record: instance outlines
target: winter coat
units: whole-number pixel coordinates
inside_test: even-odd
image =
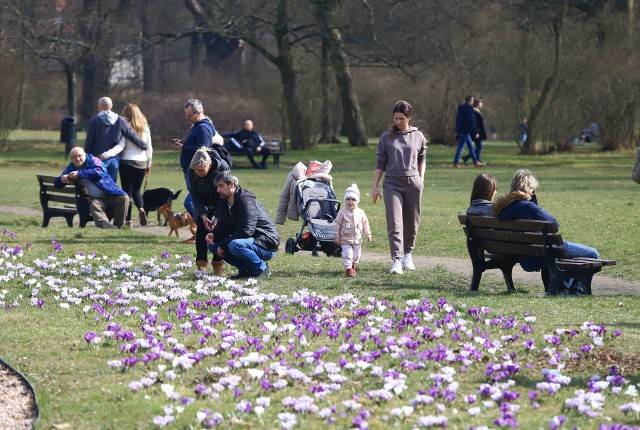
[[[363,234],[369,242],[372,238],[368,220],[368,219],[363,209],[357,208],[353,210],[345,207],[340,210],[334,222],[334,238],[337,239],[340,244],[361,244],[363,241]]]
[[[215,128],[211,120],[207,116],[203,119],[195,123],[192,127],[183,144],[180,156],[180,164],[184,172],[187,172],[195,152],[201,147],[211,147],[213,137],[216,132]]]
[[[467,103],[465,103],[458,106],[456,118],[456,125],[455,130],[457,134],[469,134],[475,136],[478,132],[476,121],[475,111],[473,107]]]
[[[493,209],[492,211],[493,203],[487,200],[482,199],[478,199],[472,201],[469,207],[466,212],[467,215],[478,216],[486,216],[493,217]]]
[[[228,245],[233,240],[239,239],[254,238],[254,243],[270,251],[277,251],[280,241],[280,237],[274,224],[266,210],[253,193],[239,187],[235,193],[233,206],[229,207],[226,200],[220,199],[216,209],[217,224],[213,231],[214,240],[224,251],[228,251]]]
[[[230,167],[226,160],[222,159],[218,151],[211,149],[207,149],[212,162],[208,174],[204,177],[198,176],[193,169],[189,168],[187,175],[189,182],[189,188],[192,198],[195,216],[199,217],[204,214],[208,214],[209,210],[215,210],[215,209],[220,198],[214,181],[217,174],[230,169]]]
[[[521,219],[549,221],[553,221],[558,228],[559,224],[556,218],[539,206],[534,202],[530,200],[528,195],[519,191],[514,191],[500,198],[494,203],[493,208],[494,215],[501,220],[510,220]],[[544,261],[541,257],[519,256],[519,263],[525,271],[538,271],[543,267]]]
[[[483,117],[479,109],[474,108],[474,114],[479,136],[477,140],[482,141],[483,141],[487,140],[487,136],[484,124]]]

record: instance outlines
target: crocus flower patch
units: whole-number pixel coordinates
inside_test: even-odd
[[[195,278],[192,259],[167,253],[139,262],[124,254],[114,258],[96,253],[69,255],[54,237],[49,257],[30,261],[24,247],[4,246],[0,260],[0,307],[10,313],[22,306],[34,306],[46,313],[48,306],[58,306],[80,315],[85,326],[84,347],[107,349],[112,356],[103,366],[130,376],[128,386],[133,396],[162,399],[163,406],[141,426],[212,428],[318,428],[325,425],[334,428],[515,428],[532,414],[540,419],[538,426],[552,429],[571,428],[580,423],[607,428],[634,428],[640,413],[638,387],[616,366],[587,378],[574,378],[572,364],[589,358],[616,341],[621,332],[590,322],[545,333],[536,332],[537,317],[528,313],[512,315],[496,314],[488,307],[472,307],[444,298],[410,300],[400,305],[370,296],[362,301],[352,294],[328,296],[304,289],[288,295],[262,291],[256,279],[240,283],[200,273]]]

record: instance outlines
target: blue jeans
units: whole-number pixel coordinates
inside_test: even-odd
[[[237,268],[240,274],[247,272],[252,275],[257,275],[266,269],[266,262],[273,258],[277,252],[269,251],[262,247],[255,244],[253,238],[237,239],[229,242],[228,249],[223,258],[224,261]],[[219,242],[212,245],[208,245],[209,250],[215,255],[220,258],[216,252],[219,246]]]
[[[591,258],[599,258],[599,254],[597,250],[588,246],[582,244],[569,242],[564,240],[564,246],[566,249],[570,258],[576,258],[580,257]]]
[[[184,206],[187,211],[192,217],[194,220],[195,218],[195,214],[194,207],[191,195],[190,193],[188,175],[188,169],[186,173],[185,171],[185,181],[187,189],[189,192],[186,197],[183,203]]]
[[[117,185],[117,179],[120,162],[120,158],[117,156],[115,156],[103,161],[102,162],[108,174],[113,180]]]
[[[462,133],[464,134],[459,134],[458,142],[458,146],[455,155],[453,163],[458,165],[460,158],[460,156],[463,150],[465,143],[467,146],[470,154],[474,164],[478,161],[473,147],[473,143],[471,135],[467,133]]]

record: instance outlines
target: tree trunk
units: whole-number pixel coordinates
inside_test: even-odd
[[[547,77],[540,95],[529,116],[528,123],[528,134],[526,142],[524,144],[524,149],[527,154],[534,154],[538,152],[536,145],[537,140],[536,125],[536,121],[541,114],[547,102],[551,96],[555,88],[560,70],[560,66],[562,55],[562,28],[564,19],[567,9],[567,0],[564,0],[562,8],[557,17],[553,20],[554,44],[554,63],[551,75]]]
[[[289,43],[290,30],[288,24],[288,0],[279,0],[277,8],[277,24],[275,29],[276,43],[278,51],[278,55],[274,62],[280,73],[284,99],[289,122],[288,126],[290,132],[292,149],[307,149],[311,147],[310,136],[310,130],[297,101],[297,83],[296,74],[293,65],[293,61],[290,42]]]
[[[335,23],[335,16],[340,5],[340,0],[316,0],[314,4],[317,17],[323,32],[323,37],[329,45],[330,57],[341,99],[343,111],[343,118],[349,140],[350,146],[367,146],[368,141],[351,74],[348,60],[343,48],[342,35]]]
[[[71,66],[65,64],[64,67],[66,77],[67,85],[67,108],[68,116],[76,118],[77,114],[77,109],[75,91],[75,84],[76,86],[75,78],[75,74]]]
[[[140,46],[142,53],[142,61],[143,91],[146,93],[154,91],[156,89],[158,80],[157,78],[157,74],[162,72],[162,68],[157,66],[157,58],[155,48],[150,46],[148,42],[151,36],[151,26],[149,19],[150,0],[143,0],[141,7],[137,8],[139,21],[141,26],[141,34],[142,36]]]
[[[329,52],[329,45],[325,37],[323,38],[321,48],[321,68],[320,72],[321,100],[321,112],[320,141],[325,142],[332,143],[338,140],[335,134],[332,122],[332,114],[330,102],[330,85]]]

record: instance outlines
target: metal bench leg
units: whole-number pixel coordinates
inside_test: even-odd
[[[512,276],[512,272],[513,266],[502,266],[501,269],[505,283],[509,292],[515,292],[515,288],[513,282]]]

